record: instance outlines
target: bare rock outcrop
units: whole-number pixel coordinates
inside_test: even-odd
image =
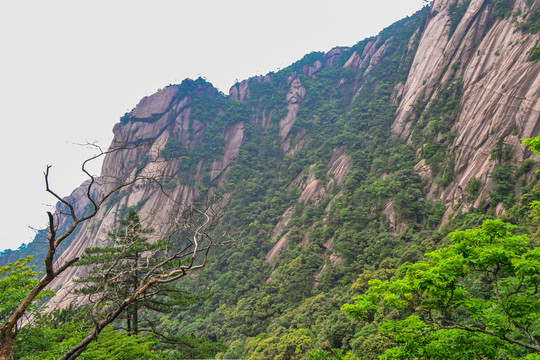
[[[296,119],[300,104],[306,95],[306,89],[302,86],[301,82],[296,76],[292,81],[288,92],[286,96],[286,100],[288,104],[288,111],[286,116],[280,120],[279,125],[279,133],[282,143],[282,147],[285,152],[289,150],[290,146],[290,139],[289,134],[290,130]]]
[[[238,123],[227,131],[225,135],[225,139],[226,141],[224,149],[224,153],[220,159],[215,161],[212,165],[210,172],[210,176],[212,180],[216,178],[222,174],[228,167],[231,162],[238,154],[240,150],[244,136],[244,123]]]
[[[174,86],[171,86],[161,90],[150,96],[144,97],[135,108],[131,114],[135,118],[139,119],[143,119],[148,118],[152,116],[162,114],[166,112],[170,105],[174,96],[178,93],[178,87]]]
[[[167,160],[162,158],[160,152],[170,139],[175,139],[186,149],[193,149],[203,136],[207,126],[200,120],[191,118],[190,97],[179,99],[176,95],[179,87],[171,86],[149,97],[144,98],[130,114],[130,121],[119,122],[114,128],[114,137],[111,148],[118,148],[106,155],[98,182],[101,185],[94,190],[98,193],[108,193],[115,186],[142,169],[142,174],[159,181],[168,182],[166,190],[151,182],[138,182],[124,188],[115,194],[114,199],[102,206],[97,215],[83,224],[68,248],[57,260],[57,264],[61,264],[67,259],[80,256],[86,248],[106,245],[110,243],[109,232],[115,230],[128,209],[136,209],[144,227],[152,227],[157,231],[149,236],[151,241],[165,235],[170,214],[187,209],[199,196],[198,186],[203,176],[202,159],[191,174],[194,184],[186,185],[177,181],[178,163],[177,159]],[[244,123],[237,123],[224,131],[225,144],[222,157],[211,164],[211,175],[214,179],[224,173],[233,159],[238,155],[243,139]],[[85,275],[85,269],[81,267],[71,267],[51,283],[50,287],[57,290],[56,295],[51,301],[53,307],[62,308],[73,301],[73,290],[77,284],[72,280]],[[86,189],[84,183],[71,197],[81,199],[74,204],[83,212],[88,203],[83,196]],[[157,118],[150,121],[139,121],[140,117],[153,116],[157,114]]]
[[[347,47],[335,47],[323,55],[324,61],[325,66],[331,67],[336,65],[337,60],[338,60],[341,55],[349,50],[349,48]]]
[[[488,0],[472,0],[465,14],[457,26],[454,33],[449,38],[450,20],[448,10],[452,0],[435,0],[432,5],[431,14],[420,41],[407,81],[402,90],[401,100],[392,129],[394,135],[410,139],[414,124],[414,105],[422,101],[428,104],[439,95],[441,85],[461,76],[463,85],[459,114],[453,128],[457,135],[450,147],[450,152],[455,156],[454,181],[442,191],[437,191],[428,183],[428,196],[432,198],[438,196],[448,207],[460,205],[453,200],[462,198],[465,189],[473,178],[482,179],[484,186],[480,193],[477,203],[482,199],[486,200],[492,185],[488,176],[493,166],[490,156],[491,151],[499,139],[503,139],[505,143],[515,145],[519,150],[511,155],[518,162],[527,157],[524,147],[520,148],[518,138],[526,138],[540,134],[540,63],[528,60],[528,52],[539,40],[538,35],[523,34],[517,29],[511,18],[495,18]],[[518,0],[513,3],[514,9],[525,7],[525,0]],[[432,176],[426,171],[422,179]],[[461,203],[464,209],[471,204]],[[446,219],[453,210],[449,208]]]
[[[270,82],[272,81],[272,77],[270,74],[265,76],[257,76],[246,79],[232,86],[229,90],[229,97],[234,100],[239,101],[243,101],[248,99],[250,95],[250,85],[254,83],[263,82],[263,81]]]
[[[267,254],[266,256],[266,260],[269,264],[273,265],[279,254],[283,251],[287,249],[287,243],[288,237],[286,233],[283,237],[281,237],[279,241],[275,243],[275,244],[272,248]]]
[[[331,177],[327,185],[327,190],[334,186],[341,187],[345,180],[349,169],[352,164],[352,160],[345,152],[345,148],[342,146],[334,150],[328,166],[327,176]]]
[[[301,71],[307,76],[312,77],[320,71],[323,67],[323,63],[319,60],[316,60],[313,65],[306,65],[302,67]]]
[[[383,57],[391,43],[393,38],[386,39],[382,45],[378,35],[375,39],[369,41],[364,48],[361,55],[359,52],[355,51],[353,53],[345,63],[343,67],[353,70],[355,72],[361,72],[360,79],[365,79],[377,65]],[[354,101],[363,88],[363,84],[360,80],[359,86],[356,91],[355,95],[352,100]],[[340,83],[341,84],[345,83],[343,78]]]
[[[298,188],[302,192],[297,203],[303,203],[309,206],[315,205],[332,194],[329,190],[336,186],[341,186],[346,178],[347,173],[352,163],[350,157],[346,155],[344,147],[342,146],[335,149],[327,167],[327,175],[330,179],[325,187],[322,181],[316,179],[315,172],[315,164],[311,165],[306,173],[300,173],[297,177],[290,185]],[[287,245],[288,233],[284,234],[278,241],[277,239],[283,233],[293,216],[295,208],[291,207],[285,211],[280,220],[275,226],[272,232],[271,240],[275,242],[271,250],[267,254],[266,261],[272,265],[279,256],[279,254],[287,249]],[[344,261],[336,254],[330,254],[329,260],[335,264]],[[333,250],[333,239],[331,239],[323,246],[329,250]],[[303,247],[308,243],[308,232],[305,232],[302,242]],[[333,199],[338,198],[342,193],[333,194]],[[325,270],[323,268],[316,279],[321,277]],[[325,210],[327,214],[330,209],[330,203]],[[322,220],[324,224],[327,220],[326,216]],[[326,259],[326,253],[323,258]]]
[[[229,91],[229,95],[233,100],[242,101],[249,97],[249,79],[246,79],[235,85],[231,87]]]
[[[381,60],[390,44],[393,39],[394,38],[390,38],[385,41],[383,45],[378,48],[373,55],[366,56],[364,59],[364,63],[365,61],[366,63],[369,58],[369,65],[365,71],[363,75],[363,76],[367,76]]]

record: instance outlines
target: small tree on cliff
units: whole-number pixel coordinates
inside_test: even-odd
[[[207,234],[218,216],[209,216],[212,212],[211,206],[207,205],[203,210],[192,207],[192,210],[182,212],[182,216],[169,219],[172,225],[166,238],[153,243],[148,242],[144,235],[152,233],[153,229],[143,229],[136,213],[131,211],[122,223],[122,230],[111,234],[115,246],[101,249],[92,248],[82,257],[81,264],[95,264],[91,268],[89,277],[80,281],[87,285],[79,291],[89,294],[93,327],[82,340],[63,355],[59,360],[71,360],[80,355],[105,327],[117,319],[123,312],[127,311],[130,324],[129,332],[138,333],[138,311],[141,306],[153,308],[159,307],[159,301],[164,292],[173,291],[168,285],[187,275],[191,271],[205,267],[210,248],[213,246],[213,239]],[[201,259],[197,261],[199,254]]]
[[[107,304],[120,302],[137,289],[141,280],[151,268],[155,266],[162,259],[154,254],[161,251],[165,252],[169,246],[165,240],[159,240],[150,244],[146,235],[154,233],[154,229],[142,227],[139,217],[135,211],[130,211],[126,217],[120,222],[121,228],[115,232],[108,232],[111,240],[111,247],[97,247],[87,248],[76,266],[89,266],[89,272],[87,276],[76,280],[82,287],[76,290],[77,294],[86,294],[89,301],[102,307]],[[138,313],[139,303],[137,300],[126,309],[127,331],[133,334],[138,334]]]
[[[45,272],[43,277],[30,285],[26,285],[13,301],[0,320],[0,360],[13,360],[12,352],[13,342],[18,332],[18,324],[41,296],[51,282],[80,260],[78,256],[64,258],[55,262],[59,248],[84,223],[96,216],[113,195],[125,188],[138,183],[155,184],[157,189],[161,189],[164,178],[163,168],[159,165],[164,163],[159,156],[159,148],[156,154],[150,154],[151,144],[138,141],[115,141],[107,151],[95,146],[99,152],[82,163],[82,171],[90,179],[85,183],[83,194],[75,199],[62,197],[50,187],[50,174],[51,166],[47,166],[44,174],[46,189],[59,203],[56,212],[47,211],[48,221],[47,252],[44,260]],[[103,319],[94,319],[94,327],[83,340],[65,354],[61,359],[74,359],[83,352],[91,341],[109,324],[116,319],[124,310],[154,289],[157,284],[169,283],[179,279],[191,271],[205,266],[208,252],[213,243],[208,231],[212,227],[214,216],[209,206],[202,209],[186,212],[180,210],[171,216],[170,235],[178,234],[190,227],[194,228],[192,240],[187,239],[176,253],[169,252],[161,263],[151,268],[137,287],[124,298],[115,308],[110,310]],[[124,151],[134,151],[148,153],[143,162],[133,170],[126,170],[122,164],[115,172],[96,177],[86,169],[89,163],[108,154]],[[180,203],[176,209],[183,209]],[[79,204],[85,205],[81,211]],[[203,220],[196,220],[197,216]]]
[[[134,211],[130,211],[120,223],[120,230],[113,232],[109,232],[112,246],[87,248],[76,265],[89,267],[88,275],[75,281],[83,285],[75,291],[86,296],[89,303],[99,305],[93,317],[97,317],[113,308],[137,289],[150,271],[156,267],[169,270],[173,269],[176,264],[160,264],[182,241],[175,236],[171,236],[152,242],[147,237],[155,232],[153,228],[144,228],[141,224],[138,214]],[[125,315],[127,332],[135,335],[139,334],[141,320],[139,316],[140,309],[150,310],[162,313],[167,313],[184,306],[193,300],[199,299],[201,295],[189,295],[177,289],[170,284],[158,283],[151,292],[148,292],[143,296],[126,308]],[[154,329],[143,328],[140,330],[154,332]]]

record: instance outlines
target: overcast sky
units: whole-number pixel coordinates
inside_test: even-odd
[[[46,224],[45,212],[54,201],[44,193],[43,171],[48,163],[52,165],[52,184],[61,195],[66,196],[85,179],[79,171],[82,160],[92,154],[75,144],[98,140],[105,147],[112,139],[112,127],[125,112],[131,110],[141,98],[169,84],[178,83],[185,78],[205,77],[224,93],[238,80],[267,73],[289,65],[311,51],[327,51],[336,46],[350,46],[367,37],[375,35],[386,26],[420,9],[425,2],[421,0],[340,0],[327,1],[311,0],[236,0],[76,1],[31,1],[4,1],[0,8],[0,112],[2,121],[0,194],[2,201],[0,212],[0,249],[15,248],[32,240],[35,233],[28,227],[43,228]]]

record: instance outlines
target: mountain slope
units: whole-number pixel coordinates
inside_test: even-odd
[[[456,227],[476,225],[481,218],[499,216],[507,210],[518,221],[524,212],[509,211],[520,194],[534,192],[536,162],[520,143],[521,138],[539,134],[539,63],[533,59],[538,41],[536,22],[539,1],[438,0],[418,13],[349,48],[336,48],[326,53],[311,53],[282,71],[248,79],[234,85],[226,97],[201,78],[169,86],[144,99],[114,127],[114,143],[147,141],[152,147],[119,151],[106,156],[101,177],[125,178],[146,163],[165,176],[161,184],[128,187],[113,197],[97,217],[83,225],[59,260],[82,253],[84,248],[106,243],[108,234],[129,210],[138,210],[144,225],[159,228],[178,204],[186,208],[208,193],[217,196],[224,215],[213,236],[230,242],[227,246],[215,248],[209,266],[180,285],[184,289],[213,295],[198,306],[159,319],[166,332],[194,333],[229,344],[225,357],[300,358],[313,346],[361,350],[370,334],[358,335],[359,325],[348,321],[337,309],[351,296],[350,286],[359,273],[390,277],[398,264],[420,259],[425,252],[439,246],[447,232]],[[74,277],[85,275],[75,267],[54,283],[58,295],[52,301],[62,307],[70,303]]]
[[[472,202],[460,202],[470,181],[475,178],[484,183],[472,205],[479,206],[481,202],[489,202],[489,193],[495,185],[490,175],[494,164],[490,155],[497,142],[502,141],[513,148],[511,157],[520,162],[531,155],[520,146],[520,139],[538,135],[540,129],[538,119],[540,115],[540,63],[529,60],[528,54],[538,41],[538,36],[520,31],[515,27],[527,22],[537,5],[524,1],[516,1],[511,8],[508,2],[506,12],[514,15],[495,15],[489,1],[475,1],[461,3],[467,6],[462,18],[458,21],[452,18],[452,1],[440,1],[434,2],[426,29],[420,41],[419,48],[403,90],[402,100],[392,127],[393,133],[408,139],[419,151],[426,143],[419,139],[423,135],[432,138],[443,136],[444,131],[453,130],[453,138],[446,141],[445,148],[456,158],[452,160],[454,179],[443,188],[439,188],[430,181],[425,188],[431,198],[439,198],[447,205],[454,205],[465,211]],[[459,107],[452,116],[437,114],[432,107],[435,100],[442,97],[452,81],[459,82]],[[425,148],[420,155],[425,159],[416,166],[424,173],[424,177],[432,177],[434,163],[430,164],[429,155]],[[440,120],[453,123],[445,125],[435,124]]]

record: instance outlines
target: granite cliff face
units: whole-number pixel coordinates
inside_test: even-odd
[[[111,147],[119,149],[105,156],[96,192],[108,193],[118,184],[123,182],[131,175],[145,165],[144,174],[158,183],[140,181],[117,192],[113,197],[100,211],[96,217],[82,226],[68,248],[59,258],[57,262],[61,263],[66,259],[80,256],[85,248],[106,245],[109,240],[108,233],[114,230],[118,223],[129,210],[137,209],[144,227],[154,227],[157,232],[153,235],[156,239],[163,234],[162,228],[167,227],[168,213],[189,208],[199,196],[198,188],[201,183],[203,165],[210,174],[211,180],[224,176],[231,162],[238,153],[243,136],[243,126],[241,122],[222,131],[224,143],[222,156],[215,160],[201,159],[193,166],[189,184],[177,182],[178,162],[165,160],[161,153],[171,139],[175,139],[180,146],[187,150],[196,148],[207,129],[208,124],[201,119],[192,119],[191,114],[194,97],[208,95],[217,95],[217,90],[209,84],[202,82],[186,81],[184,86],[190,88],[185,94],[179,94],[179,86],[171,86],[141,100],[139,104],[113,128],[114,136]],[[54,300],[56,306],[63,307],[72,301],[70,295],[75,285],[71,279],[84,275],[84,269],[73,267],[52,283],[50,287],[58,289]],[[84,197],[76,194],[87,189],[84,183],[71,197],[76,197],[78,206],[83,209],[90,204]]]
[[[224,231],[239,234],[261,227],[259,234],[264,239],[264,259],[271,272],[293,240],[308,248],[322,227],[334,226],[337,230],[324,236],[319,244],[324,265],[317,269],[313,282],[317,286],[330,266],[344,262],[343,232],[339,233],[339,221],[346,223],[347,210],[342,203],[343,195],[355,193],[366,205],[365,217],[373,216],[382,219],[386,231],[393,236],[403,232],[413,217],[400,214],[410,201],[392,197],[406,182],[382,195],[383,202],[370,202],[361,183],[371,177],[375,183],[386,184],[398,177],[385,170],[381,160],[373,162],[373,154],[359,160],[359,154],[373,150],[377,142],[402,139],[416,156],[413,173],[425,198],[431,201],[440,200],[444,206],[444,215],[437,224],[446,223],[456,211],[489,206],[495,184],[491,172],[502,156],[493,156],[493,149],[500,147],[506,152],[505,159],[520,163],[531,156],[520,143],[520,139],[540,134],[540,63],[530,60],[529,52],[538,44],[539,35],[520,31],[517,24],[526,21],[538,1],[515,0],[506,11],[517,16],[497,16],[489,0],[435,0],[429,9],[350,48],[338,47],[326,53],[312,54],[282,71],[248,79],[234,85],[226,96],[201,79],[167,87],[144,99],[114,127],[114,144],[134,144],[144,142],[150,145],[120,150],[107,155],[103,163],[101,192],[113,186],[107,179],[120,181],[139,169],[142,164],[149,164],[147,171],[162,174],[162,185],[140,183],[124,189],[112,198],[94,219],[84,224],[57,262],[81,254],[86,247],[102,245],[108,241],[107,232],[112,230],[128,209],[137,209],[144,225],[159,228],[176,206],[189,207],[205,191],[220,193],[225,214],[231,208],[231,218],[224,217]],[[83,275],[79,268],[71,268],[51,286],[58,290],[54,301],[59,307],[68,304],[74,284],[70,279]],[[246,215],[269,219],[262,227],[259,220],[239,219],[238,197],[251,193],[264,209],[245,210]],[[319,216],[320,224],[297,220],[306,208]],[[384,134],[371,145],[368,135],[353,145],[348,137],[367,135],[370,131]],[[473,197],[466,190],[474,178],[480,184]],[[530,171],[521,176],[524,182],[530,182],[535,175]],[[254,188],[265,179],[273,179],[265,189]],[[319,150],[313,150],[315,145],[335,137]],[[492,204],[499,215],[505,210],[502,204]],[[460,18],[454,15],[456,7],[464,11]],[[275,206],[286,194],[288,202]],[[381,116],[377,110],[382,108],[388,115]],[[275,173],[286,164],[288,170]],[[368,122],[379,115],[375,124]],[[512,192],[520,194],[516,185]],[[274,272],[266,280],[271,283]]]
[[[454,179],[449,185],[441,187],[436,185],[429,165],[422,159],[417,166],[425,183],[424,188],[430,198],[440,198],[448,207],[447,217],[456,210],[466,210],[470,205],[477,206],[490,201],[489,193],[494,185],[490,174],[495,163],[490,154],[499,140],[512,147],[512,158],[519,162],[531,156],[520,143],[520,139],[536,136],[540,133],[540,63],[529,60],[529,51],[538,44],[538,34],[526,34],[517,29],[516,24],[525,19],[537,4],[518,0],[507,11],[520,16],[496,17],[493,13],[493,7],[488,0],[473,0],[464,4],[466,11],[455,27],[454,33],[449,36],[451,28],[450,10],[453,0],[440,0],[433,3],[430,15],[407,80],[400,90],[401,99],[392,128],[393,133],[411,141],[413,131],[419,116],[414,113],[419,105],[425,111],[439,95],[444,85],[458,78],[462,82],[459,101],[459,110],[451,130],[455,132],[455,138],[449,144],[449,153],[456,158],[453,165]],[[477,198],[472,202],[463,200],[467,186],[474,178],[482,180],[483,185]],[[426,144],[419,143],[418,149]],[[431,136],[441,136],[435,133]]]

